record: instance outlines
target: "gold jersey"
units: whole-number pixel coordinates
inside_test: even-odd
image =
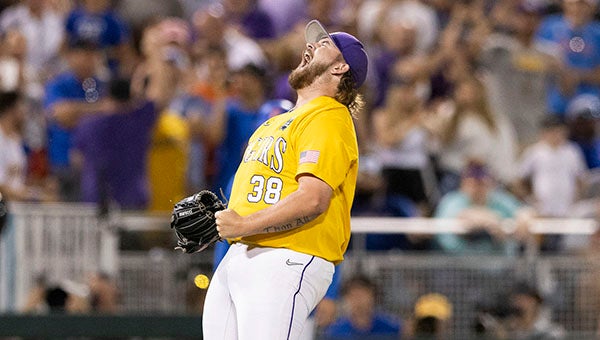
[[[304,221],[298,221],[298,228],[280,232],[254,235],[228,241],[239,241],[249,245],[268,247],[285,248],[320,257],[337,264],[342,261],[350,238],[350,211],[355,191],[358,168],[358,148],[356,134],[351,116],[347,108],[331,97],[321,96],[292,111],[273,117],[261,125],[250,138],[242,160],[235,176],[229,204],[229,208],[244,216],[271,206],[298,189],[297,177],[303,174],[310,174],[326,182],[333,190],[332,199],[328,209],[315,219],[303,225]]]

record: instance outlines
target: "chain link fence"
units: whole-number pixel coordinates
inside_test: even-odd
[[[32,208],[25,205],[14,211],[8,232],[4,233],[0,245],[0,311],[15,311],[22,305],[38,274],[45,273],[51,279],[81,280],[87,273],[111,268],[120,288],[122,313],[202,313],[202,302],[206,291],[193,287],[193,277],[198,274],[212,275],[212,251],[192,255],[182,254],[167,247],[153,249],[149,251],[122,251],[114,239],[114,225],[127,229],[126,223],[117,216],[111,219],[100,219],[95,208],[87,206],[48,206]],[[361,271],[376,280],[380,288],[378,302],[381,308],[404,319],[412,315],[415,301],[421,295],[434,292],[445,295],[453,305],[453,315],[450,325],[450,331],[456,339],[467,339],[472,335],[480,307],[497,303],[498,294],[511,288],[515,282],[526,282],[536,286],[545,294],[548,317],[564,328],[574,339],[586,339],[585,335],[597,332],[600,313],[600,258],[574,255],[509,257],[495,256],[458,257],[427,253],[414,254],[393,252],[384,253],[351,251],[342,265],[342,279]],[[148,226],[147,220],[141,220],[140,225]],[[152,227],[165,224],[161,220]]]

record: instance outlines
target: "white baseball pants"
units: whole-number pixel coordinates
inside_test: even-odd
[[[325,294],[332,280],[334,265],[330,262],[318,257],[282,248],[266,248],[256,247],[252,248],[240,243],[233,243],[215,272],[208,290],[203,310],[203,336],[205,340],[298,340],[308,316]]]

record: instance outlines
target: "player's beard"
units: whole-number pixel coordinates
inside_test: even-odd
[[[298,67],[291,72],[288,78],[288,81],[291,87],[295,90],[303,89],[309,86],[320,76],[326,73],[329,68],[333,63],[327,64],[315,62],[303,68]]]

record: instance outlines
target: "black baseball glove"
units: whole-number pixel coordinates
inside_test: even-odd
[[[225,204],[221,201],[215,193],[207,190],[203,190],[182,200],[175,205],[172,213],[171,222],[171,226],[175,231],[178,240],[176,249],[180,249],[186,253],[194,253],[202,251],[220,239],[216,227],[215,213],[226,208]]]

